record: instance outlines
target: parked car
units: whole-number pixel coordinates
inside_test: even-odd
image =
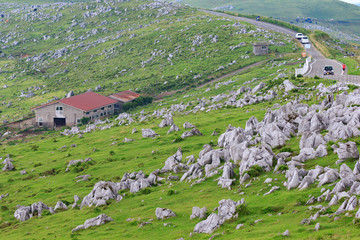
[[[334,75],[334,70],[332,66],[325,66],[324,69],[324,75]]]
[[[302,40],[300,39],[304,36],[303,35],[302,33],[296,33],[295,37],[299,40]]]
[[[308,37],[306,36],[302,36],[301,40],[300,40],[302,44],[309,44],[310,43]]]

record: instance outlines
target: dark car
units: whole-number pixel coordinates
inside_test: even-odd
[[[324,75],[334,75],[334,70],[332,66],[325,66],[324,69]]]

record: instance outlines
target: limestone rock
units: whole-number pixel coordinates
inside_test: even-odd
[[[54,209],[56,211],[58,209],[63,210],[67,210],[68,208],[62,201],[58,201]]]
[[[164,118],[159,125],[160,129],[161,128],[168,126],[172,126],[174,123],[173,119],[170,115],[169,117]]]
[[[102,214],[94,218],[86,220],[83,225],[80,225],[73,229],[72,228],[72,232],[78,231],[78,230],[82,229],[86,229],[93,226],[99,226],[105,224],[107,222],[113,221],[113,219],[104,214]]]
[[[180,129],[176,124],[172,124],[170,128],[167,133],[168,134],[175,131],[180,131]]]
[[[118,194],[119,188],[119,187],[116,183],[110,182],[101,181],[95,184],[93,189],[88,195],[83,198],[80,208],[82,208],[86,206],[90,207],[94,205],[97,206],[106,205],[107,200],[112,199],[116,199]]]
[[[188,122],[185,122],[183,125],[184,128],[187,129],[196,128],[196,126]]]
[[[206,217],[207,215],[207,211],[208,211],[206,207],[201,208],[201,209],[198,207],[193,207],[192,210],[192,215],[190,217],[191,220],[195,218],[199,218],[202,219]]]
[[[158,136],[159,136],[156,132],[151,129],[142,129],[142,137],[147,138],[152,138]]]
[[[155,213],[158,220],[160,219],[171,218],[169,217],[174,217],[177,215],[174,212],[169,209],[165,208],[156,208],[156,209]]]
[[[343,160],[353,158],[358,159],[359,157],[359,153],[355,142],[354,142],[348,141],[350,142],[344,143],[346,144],[339,142],[339,148],[335,149],[334,152],[336,152],[338,155],[339,159]]]
[[[184,138],[182,139],[196,135],[203,136],[203,135],[198,129],[194,128],[189,131],[184,132],[181,136],[181,138]]]

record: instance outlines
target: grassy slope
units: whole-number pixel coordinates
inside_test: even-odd
[[[66,239],[70,238],[77,239],[174,239],[182,237],[186,239],[199,219],[189,220],[192,206],[206,207],[210,210],[218,206],[218,200],[225,199],[239,200],[244,197],[250,211],[250,215],[240,216],[237,220],[225,223],[216,233],[225,234],[218,239],[283,239],[277,235],[289,228],[291,239],[344,239],[357,236],[357,227],[351,223],[352,218],[343,217],[336,223],[320,217],[321,231],[315,233],[312,226],[299,226],[300,221],[312,213],[303,204],[308,198],[309,194],[319,195],[321,190],[315,187],[302,191],[294,190],[288,191],[283,188],[268,196],[261,196],[272,187],[262,184],[267,177],[278,178],[271,184],[280,186],[285,179],[282,174],[263,173],[249,188],[242,187],[236,182],[232,190],[219,189],[214,181],[216,176],[192,187],[187,183],[172,182],[172,186],[165,182],[162,186],[153,187],[150,194],[126,194],[125,199],[118,203],[111,201],[109,205],[96,208],[74,209],[52,215],[44,215],[40,218],[33,218],[26,222],[20,223],[12,217],[17,204],[25,205],[40,201],[53,207],[59,199],[72,204],[75,193],[82,197],[89,193],[95,183],[101,180],[119,181],[124,173],[142,170],[147,174],[157,168],[162,168],[166,158],[174,153],[179,146],[183,149],[184,157],[193,154],[197,156],[203,145],[212,141],[217,143],[217,136],[211,136],[213,129],[223,133],[229,124],[244,127],[249,117],[255,116],[261,121],[267,108],[278,102],[283,105],[287,101],[285,97],[278,100],[249,106],[242,108],[232,108],[186,115],[176,114],[174,118],[176,124],[180,127],[185,120],[194,123],[204,135],[188,138],[181,142],[171,143],[183,130],[179,133],[166,134],[168,128],[161,129],[156,126],[162,119],[155,119],[147,123],[136,123],[130,126],[116,126],[111,129],[85,134],[83,138],[61,136],[57,133],[52,133],[3,145],[0,155],[12,154],[17,171],[0,174],[0,194],[10,193],[9,197],[3,199],[0,215],[1,236],[7,239],[46,239],[53,238]],[[292,72],[294,66],[285,66],[270,68],[271,63],[231,78],[236,82],[224,87],[214,88],[215,83],[198,90],[191,90],[169,97],[162,102],[165,106],[211,96],[239,88],[246,81],[255,77],[265,77],[264,82],[273,79],[270,75],[282,68],[282,72]],[[116,220],[105,225],[71,234],[71,229],[87,220],[100,214],[105,213]],[[155,207],[167,207],[175,211],[177,217],[163,221],[153,220],[151,224],[139,229],[140,222],[155,218]],[[65,170],[68,160],[92,157],[97,163],[77,173],[72,170],[66,174]],[[328,157],[307,161],[307,167],[311,168],[318,165],[335,167],[336,155],[331,152]],[[161,136],[156,139],[143,139],[140,133],[131,134],[133,126],[138,129],[151,127]],[[293,81],[308,87],[319,84],[322,80],[310,79],[306,81],[300,79]],[[75,183],[75,176],[91,173],[92,177],[89,182]],[[291,147],[295,154],[299,152],[298,139],[292,138],[285,147]],[[191,239],[207,239],[212,235],[196,234]],[[135,138],[136,142],[124,143],[120,142],[124,137]],[[54,167],[57,174],[39,178]],[[153,104],[145,108],[146,111],[162,108]],[[75,142],[78,147],[59,150],[64,145],[70,146]],[[18,173],[22,168],[32,172],[23,176]],[[293,94],[308,94],[309,90],[301,90]],[[163,223],[172,222],[175,227],[164,227]],[[238,223],[246,224],[239,230],[234,230]],[[178,194],[168,195],[168,190],[174,190]],[[252,224],[257,219],[263,219],[263,223]],[[34,143],[39,147],[37,151],[31,150]],[[116,139],[120,143],[113,146],[109,146]],[[355,162],[346,162],[352,168]],[[249,85],[253,88],[259,80]],[[128,223],[126,218],[136,218]],[[212,91],[204,92],[209,86]],[[330,208],[335,212],[337,206]],[[114,151],[115,155],[110,155],[110,151]],[[154,149],[157,154],[150,154]],[[190,97],[183,98],[184,94]]]
[[[184,0],[183,2],[195,7],[206,8],[224,7],[224,10],[229,10],[246,14],[257,14],[271,17],[287,21],[294,22],[297,17],[310,17],[326,26],[330,25],[333,28],[341,31],[359,35],[360,31],[358,27],[359,23],[360,8],[350,4],[337,0],[314,1],[304,0],[299,1],[295,0],[286,0],[286,4],[281,0],[259,1],[245,0],[241,1],[231,0],[211,1],[207,0]],[[233,6],[232,10],[225,6]]]
[[[15,37],[5,45],[3,51],[5,57],[0,58],[0,85],[8,84],[9,88],[0,89],[0,101],[12,102],[13,106],[7,109],[4,105],[0,106],[2,113],[2,119],[12,120],[21,118],[29,113],[30,108],[37,104],[43,103],[55,96],[62,98],[69,90],[74,90],[76,94],[98,85],[102,85],[102,94],[109,94],[119,91],[131,89],[141,92],[154,95],[163,91],[178,89],[188,86],[192,87],[207,81],[211,78],[243,67],[266,58],[262,56],[257,57],[252,54],[252,42],[263,40],[263,36],[256,37],[252,34],[235,35],[242,27],[232,27],[233,21],[204,15],[191,8],[173,7],[172,15],[155,17],[158,13],[159,8],[140,10],[140,5],[149,5],[149,1],[114,3],[110,12],[100,13],[96,16],[84,19],[83,14],[87,12],[96,12],[109,5],[90,3],[88,9],[82,4],[41,8],[35,13],[29,13],[27,7],[22,14],[11,13],[8,23],[0,25],[0,30],[4,36],[15,33]],[[271,52],[291,52],[295,44],[277,35],[272,37],[276,41],[283,41],[287,46],[277,47],[272,45]],[[20,90],[27,90],[30,86],[44,86],[40,91],[35,92],[36,96],[30,99],[19,98]],[[68,46],[66,55],[57,59],[52,59],[46,55],[51,55],[50,51],[54,51]],[[45,53],[42,61],[26,61],[31,57]],[[43,20],[24,21],[25,13],[30,20],[34,15],[41,16]],[[193,45],[193,40],[200,35],[204,40],[199,46]],[[230,46],[235,46],[241,42],[246,42],[246,45],[231,52]],[[209,35],[219,35],[219,41],[212,43]],[[219,66],[225,66],[233,61],[237,63],[218,71]],[[153,60],[143,66],[142,62],[147,61],[154,54]],[[59,20],[54,22],[52,16],[56,15],[61,16]],[[14,40],[20,41],[18,46],[11,46]],[[94,37],[91,32],[95,29],[99,31]],[[169,54],[173,54],[172,63],[168,60]],[[51,36],[49,40],[44,40],[43,35]],[[72,21],[76,21],[78,25],[71,27]],[[107,42],[96,42],[106,37]],[[86,23],[86,27],[82,28],[79,23]],[[246,24],[249,31],[255,28]],[[250,58],[242,59],[247,54]],[[11,55],[15,59],[8,59]],[[9,10],[20,7],[11,7]],[[201,77],[194,78],[197,74]]]

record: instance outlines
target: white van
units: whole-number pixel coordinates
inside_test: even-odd
[[[306,36],[302,36],[301,40],[300,40],[302,44],[309,44],[310,43],[308,37]]]

